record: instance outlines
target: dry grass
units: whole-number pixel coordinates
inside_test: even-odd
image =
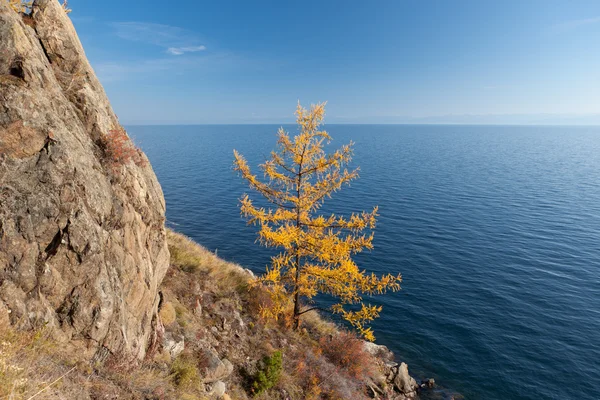
[[[254,397],[260,399],[284,398],[301,399],[327,399],[366,398],[363,380],[372,374],[367,365],[374,364],[370,355],[363,350],[362,341],[352,333],[342,332],[336,324],[322,318],[316,311],[305,314],[302,323],[302,329],[298,332],[291,330],[285,320],[274,321],[261,318],[260,308],[269,305],[270,298],[267,292],[257,286],[249,284],[250,277],[240,266],[226,262],[183,235],[169,231],[168,236],[172,267],[165,282],[171,293],[181,305],[187,308],[190,315],[197,294],[192,293],[194,287],[201,289],[204,312],[203,322],[205,326],[219,326],[221,321],[218,316],[222,311],[229,315],[237,309],[248,322],[242,334],[232,340],[221,338],[220,346],[230,360],[246,366],[240,376],[231,378],[230,393],[236,393],[235,398],[245,398],[253,391],[247,381],[248,376],[255,376],[262,357],[273,353],[274,349],[283,349],[283,368],[278,384]],[[183,329],[190,330],[190,325],[202,331],[202,324],[191,319]],[[203,340],[211,333],[207,332],[196,337]],[[248,355],[255,360],[250,366],[246,361]]]
[[[49,332],[46,328],[26,332],[15,330],[8,322],[8,315],[3,315],[0,324],[0,399],[20,399],[43,398],[59,392],[61,393],[82,394],[77,382],[81,374],[82,366],[75,357],[70,359],[54,341],[50,339]]]
[[[186,389],[191,388],[195,385],[197,386],[200,381],[200,377],[197,365],[189,356],[184,354],[176,359],[171,366],[171,371],[173,380],[178,387]]]
[[[109,398],[165,400],[212,398],[204,390],[203,375],[211,362],[207,348],[222,360],[226,358],[234,365],[233,374],[224,379],[229,397],[233,399],[365,399],[365,379],[372,379],[371,372],[364,366],[371,364],[358,339],[350,333],[341,333],[337,325],[323,319],[315,312],[306,314],[300,331],[296,332],[287,328],[284,322],[266,321],[259,316],[259,305],[268,298],[260,287],[249,285],[250,275],[237,265],[225,261],[182,235],[168,230],[168,242],[171,253],[171,266],[162,285],[163,303],[159,314],[167,332],[174,337],[185,337],[185,350],[173,360],[167,351],[159,349],[140,364],[122,354],[112,354],[103,365],[91,365],[66,354],[50,339],[45,330],[34,332],[16,332],[7,324],[0,324],[0,399],[26,399],[43,388],[43,394],[35,398]],[[277,349],[282,352],[282,367],[277,384],[253,396],[252,384],[264,365],[263,357],[273,355]]]
[[[224,282],[217,282],[227,288],[236,287],[240,284],[247,283],[249,276],[243,272],[243,268],[236,264],[228,262],[220,258],[212,252],[185,236],[168,229],[167,234],[168,246],[171,253],[171,265],[185,272],[194,273],[204,273],[209,274],[216,280],[226,279]]]
[[[171,302],[166,302],[162,307],[159,313],[162,323],[166,326],[170,325],[174,322],[175,322],[177,317],[177,313],[175,308]]]

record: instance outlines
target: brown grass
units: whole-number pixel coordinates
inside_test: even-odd
[[[33,331],[16,331],[8,322],[7,314],[0,318],[0,361],[0,399],[28,399],[35,395],[40,399],[58,392],[77,396],[81,394],[81,390],[76,382],[85,368],[78,360],[71,355],[65,355],[60,347],[51,339],[49,330],[43,328]]]
[[[159,313],[162,323],[166,326],[171,325],[176,320],[177,316],[177,314],[175,308],[171,302],[166,302],[162,307]]]
[[[109,398],[166,400],[173,399],[201,399],[208,395],[202,392],[202,376],[210,362],[205,350],[212,346],[221,359],[228,358],[234,365],[234,373],[225,380],[229,396],[233,399],[250,400],[252,391],[248,384],[248,377],[256,376],[262,358],[280,348],[283,354],[283,367],[278,383],[254,398],[269,399],[290,398],[294,400],[309,399],[366,399],[364,380],[372,375],[367,366],[373,363],[362,349],[362,342],[350,333],[341,332],[335,324],[322,318],[315,312],[308,313],[303,320],[303,330],[296,332],[259,317],[259,308],[268,298],[261,288],[248,284],[251,277],[239,266],[225,261],[183,235],[168,230],[167,236],[171,257],[171,266],[161,288],[164,298],[160,314],[166,331],[178,337],[185,336],[185,349],[174,361],[165,349],[138,363],[124,355],[111,355],[103,365],[91,365],[63,352],[62,347],[55,344],[44,330],[36,332],[16,332],[8,324],[0,325],[0,398],[24,399],[58,379],[57,383],[46,389],[40,398]],[[198,304],[203,312],[195,312]]]

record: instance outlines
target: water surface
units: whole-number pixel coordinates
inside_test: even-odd
[[[375,235],[374,250],[356,258],[360,266],[379,273],[403,273],[403,291],[375,299],[384,306],[382,317],[374,325],[378,342],[389,346],[417,377],[433,377],[440,384],[464,395],[468,399],[600,399],[600,127],[432,126],[371,125],[325,126],[333,137],[332,149],[353,140],[356,144],[353,165],[361,167],[361,178],[327,202],[327,209],[342,214],[379,205],[381,215]],[[204,126],[133,126],[128,129],[148,155],[162,185],[167,203],[167,218],[174,228],[228,259],[261,273],[273,252],[254,243],[256,230],[246,224],[239,214],[237,198],[249,190],[232,170],[233,148],[245,155],[251,166],[263,162],[275,145],[277,126],[260,125]]]

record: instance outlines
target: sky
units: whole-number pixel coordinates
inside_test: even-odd
[[[290,123],[298,100],[304,105],[327,101],[327,123],[387,123],[600,124],[600,0],[457,1],[382,1],[263,1],[257,0],[172,2],[153,0],[70,0],[71,17],[90,61],[107,92],[115,110],[123,124]]]

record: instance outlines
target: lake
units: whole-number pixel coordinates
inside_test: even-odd
[[[433,377],[439,385],[468,399],[600,399],[600,127],[383,125],[324,125],[334,139],[328,149],[334,149],[352,140],[356,143],[352,166],[361,166],[360,178],[326,202],[326,210],[344,214],[379,207],[380,215],[375,233],[374,250],[355,257],[361,268],[379,273],[403,273],[402,291],[374,298],[373,302],[384,306],[382,317],[373,324],[378,343],[387,345],[401,360],[406,361],[412,374],[419,378]],[[238,200],[243,193],[253,194],[232,168],[233,148],[244,154],[255,171],[275,146],[277,125],[204,125],[200,126],[131,126],[127,129],[150,158],[167,200],[167,219],[172,228],[187,235],[224,258],[261,273],[273,252],[255,243],[256,228],[248,225],[239,215]],[[296,126],[284,126],[292,135],[296,132]]]

